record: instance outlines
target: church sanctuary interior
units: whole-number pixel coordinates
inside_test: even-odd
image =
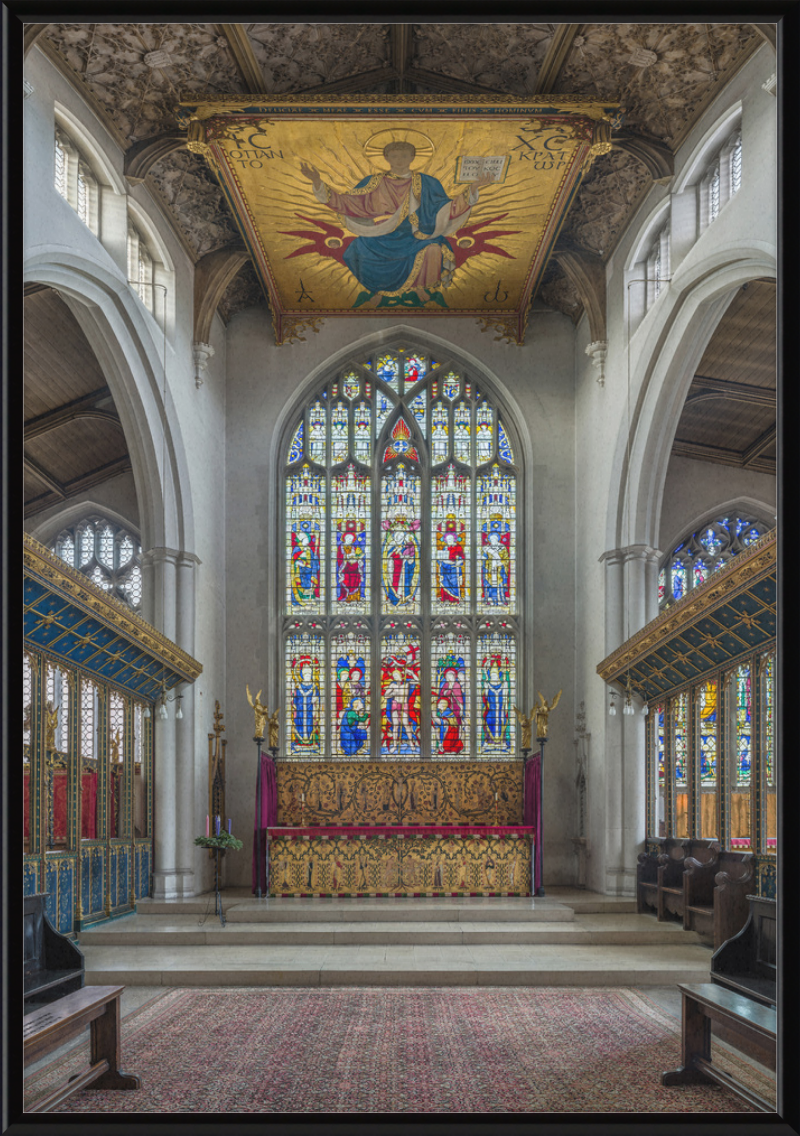
[[[14,816],[22,823],[23,986],[13,973],[8,994],[23,1026],[25,1076],[8,1088],[22,1113],[99,1114],[112,1123],[137,1114],[682,1114],[782,1119],[783,1113],[780,647],[778,624],[779,185],[782,23],[733,23],[705,23],[24,23],[24,56],[24,323],[23,743]]]

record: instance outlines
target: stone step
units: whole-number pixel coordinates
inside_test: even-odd
[[[384,922],[388,923],[423,922],[572,922],[576,916],[573,907],[554,899],[506,898],[499,897],[439,899],[389,898],[336,899],[314,898],[239,898],[222,892],[222,903],[226,918],[232,922],[261,923],[279,923]],[[215,896],[208,893],[191,899],[158,901],[146,899],[137,902],[137,917],[203,915],[214,908]]]
[[[79,946],[153,946],[160,943],[167,947],[187,946],[296,944],[301,945],[421,944],[438,945],[487,944],[571,944],[640,945],[701,944],[705,941],[694,932],[684,932],[678,923],[659,923],[645,915],[607,915],[585,916],[573,922],[487,921],[404,921],[400,923],[382,921],[278,922],[237,922],[227,913],[224,927],[217,916],[207,912],[203,915],[133,916],[81,931]]]
[[[219,945],[174,947],[163,944],[156,946],[84,946],[86,985],[109,984],[159,986],[292,986],[387,985],[416,986],[475,985],[640,986],[709,981],[710,951],[693,943],[667,946],[483,945],[306,946],[294,944],[265,946]]]

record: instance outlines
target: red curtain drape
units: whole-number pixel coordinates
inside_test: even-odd
[[[25,772],[23,782],[23,828],[24,840],[27,842],[30,836],[30,774]]]
[[[81,834],[83,839],[95,839],[97,835],[96,816],[97,782],[97,771],[85,771],[82,775],[82,830]]]
[[[533,827],[534,853],[534,864],[532,886],[532,895],[536,893],[542,886],[542,796],[541,752],[531,756],[526,762],[524,772],[524,802],[523,815],[524,825]]]
[[[67,784],[68,776],[66,770],[55,770],[53,776],[53,834],[55,843],[59,844],[67,842]]]
[[[260,865],[260,886],[262,894],[266,891],[266,829],[277,824],[277,786],[275,764],[271,755],[262,752],[260,756],[261,806]],[[258,808],[258,782],[255,795],[254,832],[252,862],[252,890],[255,895],[257,888],[257,840],[259,813]]]

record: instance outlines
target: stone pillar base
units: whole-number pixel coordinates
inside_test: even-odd
[[[586,874],[587,860],[590,854],[586,837],[575,837],[572,841],[577,858],[577,874],[575,886],[579,888],[586,888]]]
[[[194,872],[181,870],[163,871],[155,870],[153,874],[153,899],[171,899],[192,897],[196,894]]]
[[[617,868],[619,869],[607,869],[605,876],[605,894],[629,897],[636,897],[636,873],[634,869]]]

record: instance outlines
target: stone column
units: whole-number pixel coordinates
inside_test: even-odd
[[[177,788],[176,781],[176,727],[181,723],[175,721],[173,703],[168,705],[168,718],[162,721],[155,712],[153,727],[155,765],[154,784],[155,818],[154,841],[154,898],[162,899],[175,898],[181,894],[179,874],[177,870],[176,819]],[[175,642],[176,628],[176,569],[177,553],[173,549],[155,548],[143,553],[143,575],[151,581],[151,623],[169,639]]]
[[[607,820],[605,838],[605,892],[617,895],[634,895],[636,860],[646,834],[645,798],[646,784],[645,753],[645,719],[641,712],[641,698],[635,696],[633,716],[623,714],[624,699],[617,699],[617,714],[613,717],[605,713],[605,751]],[[646,544],[637,544],[606,552],[602,558],[606,564],[606,651],[608,655],[639,631],[657,611],[657,567],[660,553]]]
[[[194,866],[197,850],[192,841],[202,832],[196,815],[195,726],[195,707],[194,684],[187,684],[182,689],[182,720],[177,722],[176,757],[176,787],[177,799],[176,822],[176,866],[178,870],[180,894],[186,896],[195,895],[198,890],[195,880]],[[195,574],[199,559],[192,553],[181,553],[177,560],[177,626],[176,641],[182,649],[193,655],[195,647]]]

